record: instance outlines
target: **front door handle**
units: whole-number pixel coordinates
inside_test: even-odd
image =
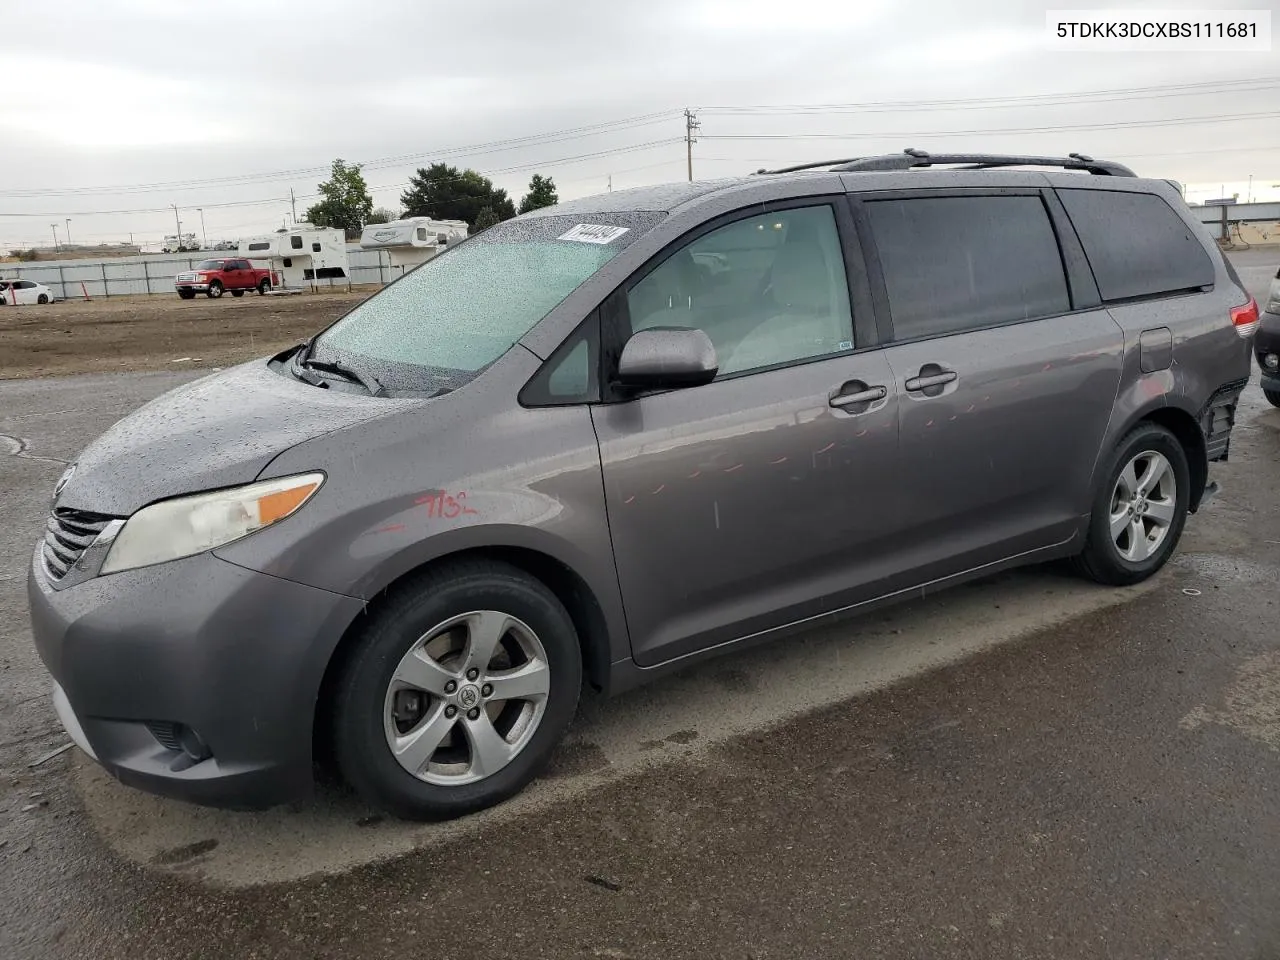
[[[918,392],[945,385],[956,380],[959,375],[954,371],[944,371],[940,373],[915,377],[907,380],[904,385],[906,390],[912,392]]]
[[[881,400],[887,396],[887,388],[881,385],[862,389],[852,393],[842,393],[831,397],[829,401],[830,406],[840,408]]]

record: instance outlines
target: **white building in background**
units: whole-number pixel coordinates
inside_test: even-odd
[[[366,250],[386,250],[394,276],[398,276],[442,252],[449,245],[465,240],[468,235],[468,225],[462,220],[435,220],[424,217],[403,219],[383,224],[370,224],[363,229],[359,248]]]
[[[317,227],[308,223],[297,223],[289,230],[266,235],[239,239],[237,246],[238,253],[246,259],[268,261],[280,276],[284,289],[299,289],[303,287],[349,285],[350,267],[344,232],[340,229]]]
[[[1255,176],[1252,180],[1208,183],[1187,183],[1183,195],[1187,203],[1193,205],[1202,205],[1206,200],[1234,198],[1239,205],[1248,202],[1273,202],[1280,201],[1280,176],[1268,177]]]

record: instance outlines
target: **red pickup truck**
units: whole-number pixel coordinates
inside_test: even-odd
[[[211,298],[219,298],[226,291],[239,298],[247,291],[256,289],[263,296],[279,283],[278,276],[273,270],[255,267],[247,260],[235,258],[220,258],[201,261],[192,271],[179,273],[175,279],[175,286],[181,299],[192,299],[201,291]]]

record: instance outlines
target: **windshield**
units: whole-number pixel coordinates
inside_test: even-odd
[[[655,212],[542,217],[502,222],[446,250],[355,308],[318,338],[311,356],[363,362],[365,368],[376,367],[379,377],[409,387],[423,380],[465,381],[498,358],[583,282],[663,217]]]
[[[215,271],[220,270],[226,261],[211,259],[202,261],[198,263],[195,269],[200,270],[208,270]]]

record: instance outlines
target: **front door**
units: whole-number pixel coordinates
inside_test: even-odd
[[[623,314],[627,332],[660,325],[704,329],[717,349],[718,379],[704,386],[655,394],[593,408],[593,418],[600,443],[610,528],[634,657],[648,666],[849,605],[882,592],[896,520],[890,509],[896,478],[898,423],[896,384],[882,352],[856,337],[835,209],[824,202],[733,220],[694,238],[628,287]],[[856,324],[859,331],[871,330],[868,316]]]
[[[1042,196],[1031,190],[1019,194],[916,197],[865,201],[866,218],[880,266],[894,338],[884,349],[898,388],[902,471],[899,508],[904,518],[900,540],[909,574],[901,586],[914,586],[1069,540],[1088,508],[1091,477],[1119,384],[1124,335],[1105,309],[1093,307],[1069,285],[1052,219]]]

